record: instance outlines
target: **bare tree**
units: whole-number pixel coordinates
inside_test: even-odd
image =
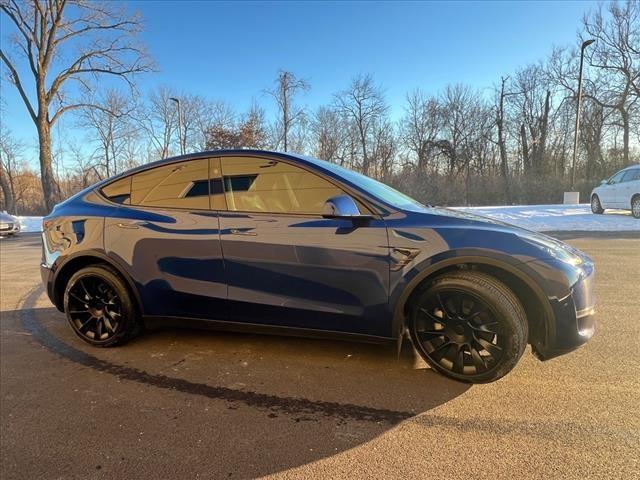
[[[103,3],[87,0],[32,0],[23,3],[16,0],[1,0],[0,8],[18,30],[12,39],[16,56],[12,57],[0,49],[0,56],[8,69],[10,81],[15,85],[38,132],[41,178],[46,208],[50,210],[56,201],[56,184],[52,170],[51,127],[65,112],[87,106],[84,102],[70,98],[65,88],[69,83],[76,82],[86,85],[91,78],[107,75],[132,82],[135,74],[150,70],[150,64],[144,51],[137,41],[137,35],[142,25],[139,17],[128,13],[114,3]],[[15,57],[22,57],[28,63],[28,73],[20,72]],[[36,105],[32,102],[26,81],[29,76],[33,82],[32,93],[36,100]]]
[[[587,81],[592,85],[596,84],[600,86],[601,94],[596,96],[588,94],[588,98],[597,103],[600,107],[613,109],[619,114],[620,120],[618,124],[622,130],[623,140],[623,163],[627,166],[630,162],[630,144],[631,118],[640,96],[640,4],[636,1],[631,0],[622,5],[612,2],[607,4],[608,18],[603,15],[601,4],[595,12],[584,16],[583,22],[584,35],[597,41],[587,52],[588,63],[594,70],[597,76]]]
[[[148,97],[148,101],[141,107],[137,115],[137,120],[143,131],[146,132],[150,145],[150,153],[152,158],[161,159],[169,157],[171,153],[171,149],[175,134],[178,128],[178,113],[175,105],[171,98],[176,95],[166,86],[161,86],[151,92]]]
[[[295,96],[301,92],[308,91],[310,87],[307,81],[297,78],[293,73],[283,70],[278,73],[276,81],[276,85],[273,89],[266,92],[274,98],[278,109],[278,119],[276,123],[276,128],[279,134],[279,142],[281,141],[285,152],[288,151],[291,132],[298,125],[304,122],[305,116],[305,109],[295,105]]]
[[[187,145],[189,149],[198,151],[213,148],[210,143],[211,139],[210,137],[211,133],[216,131],[221,132],[234,130],[237,119],[237,114],[231,105],[224,101],[210,101],[203,98],[203,103],[194,112],[194,119],[191,134],[187,136]],[[223,141],[222,143],[228,143]]]
[[[239,136],[238,148],[249,148],[260,149],[268,147],[268,139],[265,112],[258,104],[254,102],[246,113],[242,117],[238,128]]]
[[[82,108],[79,112],[79,124],[89,130],[91,140],[97,143],[96,154],[107,177],[118,173],[126,164],[125,159],[128,145],[134,142],[136,130],[132,124],[130,116],[134,110],[135,106],[132,98],[112,89],[108,89],[102,98],[89,100],[99,106],[99,108],[88,107]]]
[[[389,120],[385,118],[381,118],[373,127],[372,132],[372,137],[371,154],[373,170],[372,175],[375,177],[384,181],[391,177],[395,164],[395,156],[397,149],[396,131],[393,123]]]
[[[314,155],[318,158],[338,164],[343,165],[346,159],[345,148],[347,141],[347,135],[345,121],[335,109],[325,106],[320,106],[314,114],[311,127],[312,141],[312,148]]]
[[[236,124],[231,118],[224,122],[219,122],[212,125],[207,133],[206,149],[233,149],[254,148],[258,149],[265,148],[267,141],[267,130],[264,112],[255,102]]]
[[[16,183],[15,178],[18,173],[19,161],[23,148],[22,143],[15,139],[11,132],[0,124],[0,189],[2,190],[4,202],[3,206],[7,212],[16,214]]]
[[[449,176],[465,169],[471,160],[466,149],[470,137],[474,132],[472,128],[472,116],[476,94],[467,86],[458,84],[447,86],[440,99],[440,103],[442,107],[443,125],[441,132],[441,138],[436,144],[442,154],[447,160]]]
[[[428,98],[421,90],[417,89],[410,92],[407,96],[407,105],[405,108],[405,115],[401,121],[401,133],[402,141],[405,147],[415,158],[416,165],[421,170],[426,169],[432,157],[432,151],[442,124],[441,109],[437,99],[432,97]]]
[[[522,148],[522,156],[525,173],[532,172],[540,176],[545,170],[545,155],[549,130],[549,125],[552,103],[551,87],[542,65],[536,64],[527,66],[517,72],[513,81],[512,89],[518,92],[518,95],[513,95],[511,103],[516,110],[520,120],[520,137]]]
[[[497,104],[495,110],[495,114],[496,118],[495,123],[497,131],[497,144],[500,157],[500,170],[504,183],[506,201],[511,204],[511,193],[509,173],[509,166],[506,135],[506,115],[505,100],[510,96],[516,93],[506,91],[506,87],[509,77],[502,76],[501,79],[500,88],[497,94]]]
[[[360,169],[365,174],[369,173],[372,159],[370,153],[374,125],[387,115],[388,109],[382,89],[374,83],[373,76],[360,74],[353,79],[348,89],[334,95],[334,105],[338,112],[345,116],[354,127],[357,133],[360,151]]]
[[[182,130],[181,134],[185,145],[185,152],[196,151],[200,151],[204,149],[207,141],[207,133],[212,126],[218,124],[232,124],[235,120],[235,114],[232,109],[227,103],[220,101],[214,102],[210,101],[199,95],[195,95],[184,93],[176,96],[180,101],[180,106],[182,117]]]
[[[604,108],[596,102],[585,102],[583,109],[584,120],[581,124],[580,129],[580,139],[586,154],[585,175],[586,179],[590,181],[595,179],[601,167],[603,158],[602,149],[603,139],[607,114]]]

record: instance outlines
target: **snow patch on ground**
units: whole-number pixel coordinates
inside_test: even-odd
[[[42,232],[42,222],[43,216],[17,216],[21,226],[21,232]]]
[[[591,212],[589,204],[581,204],[577,205],[537,205],[515,206],[475,207],[453,207],[458,210],[468,212],[502,221],[535,231],[601,231],[605,232],[624,231],[640,231],[640,220],[633,218],[630,211],[618,210],[607,210],[603,215],[596,215]],[[19,217],[22,232],[41,232],[42,217],[34,217],[25,216]]]
[[[633,218],[630,211],[620,210],[608,210],[602,215],[592,214],[589,204],[566,205],[537,205],[515,206],[479,207],[455,207],[455,209],[487,217],[536,231],[600,231],[604,232],[623,231],[640,231],[640,220]]]

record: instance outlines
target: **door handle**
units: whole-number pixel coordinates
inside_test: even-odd
[[[117,223],[117,227],[125,229],[137,229],[145,222],[140,222],[135,221],[131,222],[123,222]]]
[[[253,236],[257,236],[257,233],[252,231],[235,229],[231,229],[230,232],[231,234],[236,235]]]

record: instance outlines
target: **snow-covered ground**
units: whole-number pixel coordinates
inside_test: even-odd
[[[39,216],[17,216],[20,223],[22,232],[38,232],[42,231],[42,221],[43,217]]]
[[[633,218],[630,211],[616,210],[608,210],[602,215],[592,215],[589,204],[580,204],[578,205],[540,205],[518,206],[476,207],[455,207],[456,209],[492,218],[536,231],[640,231],[640,220]],[[23,232],[41,232],[42,217],[19,217]]]
[[[633,218],[630,211],[618,210],[607,210],[603,215],[596,215],[591,212],[589,204],[568,205],[555,205],[506,206],[490,207],[456,207],[457,210],[468,212],[502,221],[535,231],[640,231],[640,219]]]

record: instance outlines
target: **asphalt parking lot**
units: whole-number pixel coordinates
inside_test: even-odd
[[[490,385],[470,386],[450,381],[434,373],[405,348],[399,360],[389,347],[241,334],[168,330],[147,334],[119,349],[94,349],[80,342],[67,326],[63,315],[52,307],[42,289],[39,276],[40,240],[36,234],[0,241],[1,346],[0,361],[1,479],[71,478],[250,478],[269,475],[282,478],[640,478],[640,235],[561,235],[564,239],[594,257],[597,266],[598,328],[595,336],[583,349],[542,364],[527,351],[516,369],[504,379]]]

